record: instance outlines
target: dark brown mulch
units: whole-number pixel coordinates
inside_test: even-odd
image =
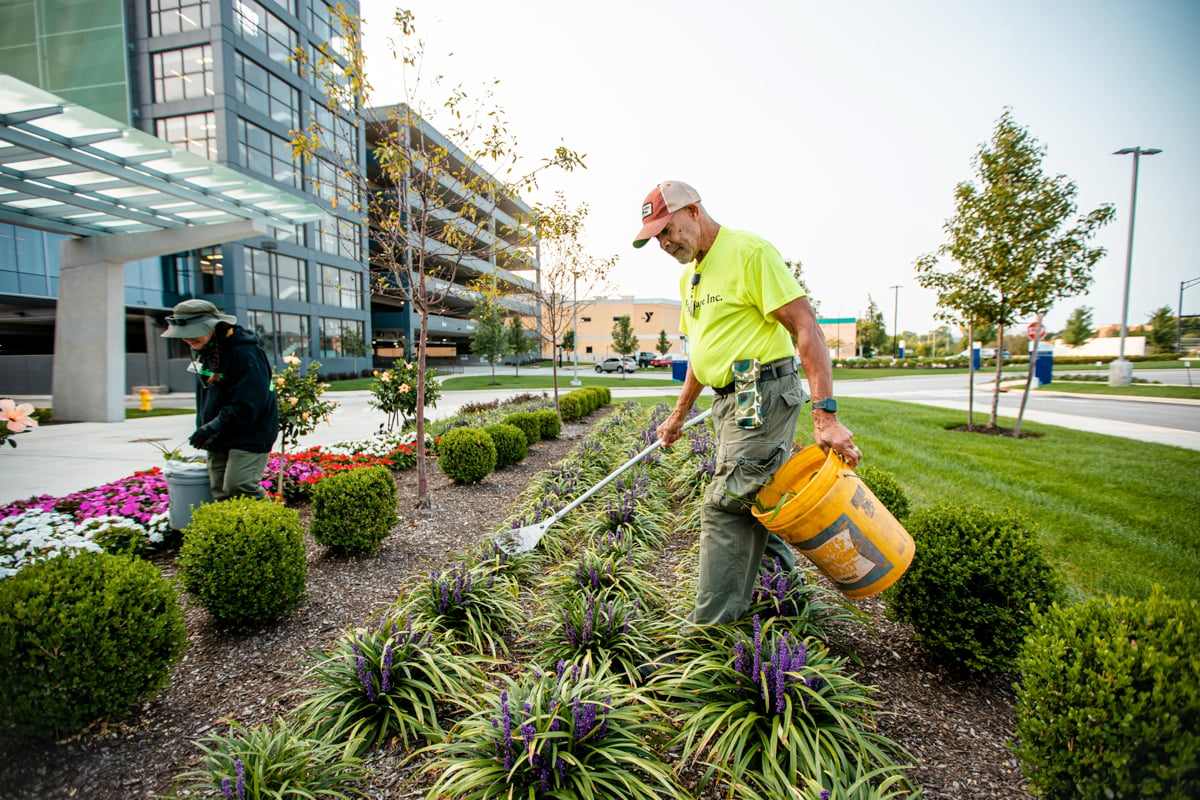
[[[1041,438],[1042,434],[1023,431],[1018,436],[1013,429],[1000,426],[990,425],[963,425],[951,428],[951,430],[961,432],[979,433],[984,435],[1003,436],[1014,438]]]
[[[415,469],[398,474],[402,519],[375,555],[359,558],[334,557],[309,540],[307,599],[296,613],[281,622],[252,631],[232,632],[215,629],[201,607],[185,601],[190,646],[166,690],[126,719],[113,724],[99,724],[63,742],[0,742],[0,797],[43,800],[74,798],[121,800],[156,797],[168,792],[176,775],[199,762],[195,740],[231,719],[248,725],[267,720],[294,704],[285,694],[299,684],[298,676],[311,661],[306,654],[322,649],[346,628],[366,622],[371,613],[394,602],[405,576],[445,564],[449,555],[467,547],[505,518],[514,500],[536,473],[558,461],[587,434],[595,416],[581,424],[567,424],[560,439],[535,445],[523,463],[495,472],[477,486],[459,486],[447,481],[432,463],[429,477],[433,508],[422,512],[408,509],[417,494]],[[931,800],[1030,798],[1017,764],[1004,744],[1012,738],[1015,721],[1011,682],[954,674],[932,661],[913,642],[910,629],[885,619],[881,600],[860,601],[876,623],[873,631],[859,626],[840,628],[831,646],[848,657],[860,680],[878,686],[882,705],[881,730],[915,755],[914,776]],[[422,796],[410,765],[387,753],[372,758],[371,797],[385,800]],[[659,567],[668,571],[691,542],[676,534]],[[174,569],[170,552],[157,560],[169,575]]]

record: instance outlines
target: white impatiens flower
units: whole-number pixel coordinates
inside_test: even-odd
[[[0,520],[0,579],[10,577],[23,568],[38,561],[51,559],[63,552],[89,551],[102,553],[102,547],[91,538],[98,531],[118,519],[124,527],[141,527],[122,518],[108,517],[78,523],[68,514],[40,509],[33,509],[20,514]]]

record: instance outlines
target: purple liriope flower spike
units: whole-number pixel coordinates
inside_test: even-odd
[[[775,667],[775,694],[776,713],[780,715],[784,710],[786,672],[790,655],[785,634],[780,640]]]
[[[223,797],[227,800],[233,800],[233,793],[231,780],[227,777],[221,779],[221,789]]]
[[[760,679],[760,674],[762,666],[762,646],[761,623],[759,615],[756,614],[753,619],[754,633],[754,646],[753,669],[751,677],[752,681],[756,684]]]
[[[244,774],[245,768],[243,761],[240,759],[235,759],[235,775],[236,779],[235,788],[235,794],[236,800],[245,800],[246,795],[245,778]]]
[[[826,789],[821,789],[819,800],[830,800],[831,794],[830,790]]]
[[[745,649],[743,643],[739,640],[734,644],[733,651],[734,658],[733,663],[733,669],[741,675],[746,675],[746,658]]]
[[[380,691],[385,694],[389,692],[391,687],[391,678],[390,674],[393,661],[393,653],[391,644],[390,643],[385,646],[385,651],[382,663],[381,676],[381,686]]]

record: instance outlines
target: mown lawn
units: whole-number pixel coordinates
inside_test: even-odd
[[[1054,381],[1042,387],[1038,387],[1038,391],[1050,391],[1097,395],[1107,395],[1180,399],[1200,399],[1200,386],[1181,386],[1154,384],[1134,384],[1123,387],[1110,387],[1106,383],[1079,381]]]
[[[994,509],[1008,509],[1032,519],[1047,556],[1060,567],[1075,599],[1105,593],[1144,598],[1156,582],[1178,598],[1200,599],[1200,538],[1195,535],[1200,513],[1200,452],[1025,421],[1022,431],[1041,436],[1019,439],[953,431],[966,422],[966,413],[898,402],[847,397],[842,400],[838,415],[851,429],[868,462],[894,474],[914,507],[946,502],[962,505],[978,503]],[[812,442],[811,422],[803,415],[796,436],[803,443]],[[639,399],[642,404],[673,403],[673,397]],[[1011,427],[1014,420],[1001,418],[1000,425]]]

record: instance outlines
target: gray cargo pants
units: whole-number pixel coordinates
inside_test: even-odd
[[[225,451],[207,451],[207,463],[210,486],[214,500],[219,501],[238,496],[265,497],[267,490],[259,483],[263,479],[269,453],[257,453],[236,449]]]
[[[764,553],[779,559],[786,570],[794,566],[793,548],[777,536],[768,532],[751,513],[751,504],[758,490],[791,455],[795,431],[805,397],[798,372],[760,384],[764,423],[757,429],[741,429],[735,424],[736,394],[715,397],[713,405],[713,421],[717,437],[716,472],[705,494],[701,515],[700,552],[697,598],[688,621],[700,625],[732,622],[745,616]]]

